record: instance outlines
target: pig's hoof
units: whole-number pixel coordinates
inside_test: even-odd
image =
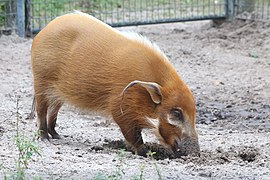
[[[148,151],[148,150],[145,145],[143,145],[137,149],[137,155],[144,156],[142,157],[147,157]]]
[[[52,139],[61,139],[60,135],[53,129],[51,131],[50,129],[48,130],[50,135],[51,135]]]
[[[48,133],[41,132],[39,136],[39,139],[42,141],[49,141],[49,137]]]
[[[53,134],[51,134],[52,138],[55,139],[61,139],[61,136],[57,133]]]

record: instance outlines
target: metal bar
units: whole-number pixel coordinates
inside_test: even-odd
[[[31,10],[30,6],[31,8],[30,4],[30,0],[25,0],[25,36],[31,36],[31,19],[30,14]]]
[[[262,2],[262,20],[264,17],[264,0]]]
[[[140,0],[140,21],[144,20],[142,18],[143,13],[142,13],[144,8],[143,7],[142,0]],[[147,11],[146,10],[146,12],[147,12]]]
[[[194,17],[194,2],[195,1],[191,0],[191,17]]]
[[[117,12],[116,11],[117,14],[117,22],[119,22],[119,0],[117,0],[116,4],[117,2],[117,8],[116,6]]]
[[[113,23],[114,17],[113,19],[114,12],[113,5],[113,1],[112,0],[110,1],[111,3],[111,15],[112,19],[111,17],[111,23]]]
[[[29,26],[31,26],[30,32],[30,34],[33,28],[34,30],[34,24],[35,24],[33,16],[34,12],[35,5],[34,7],[31,1],[29,1],[30,5],[30,10],[32,15],[32,19],[31,23],[33,23]]]
[[[216,5],[215,1],[213,1],[214,13],[215,16],[216,14]]]
[[[174,8],[174,18],[176,18],[177,17],[176,12],[176,8]],[[174,0],[174,7],[176,7],[176,0]],[[180,6],[180,8],[181,8],[181,7]]]
[[[125,21],[125,9],[123,8],[125,8],[124,4],[125,6],[124,2],[126,1],[122,1],[123,14],[123,21]]]
[[[107,8],[107,3],[105,3],[105,18],[107,23],[108,16],[107,11],[108,13]]]
[[[41,25],[41,17],[39,15],[38,20],[39,28],[41,29],[42,28]],[[40,4],[42,3],[38,2],[37,5],[38,3],[38,12],[41,12]]]
[[[196,1],[197,3],[197,8],[196,6],[197,11],[196,15],[199,16],[200,16],[199,11],[200,13],[199,8],[200,10],[199,1],[198,0]]]
[[[145,1],[146,7],[145,6],[146,12],[146,18],[148,21],[148,14],[149,8],[148,7],[148,3],[147,2],[149,1]]]
[[[211,5],[210,1],[211,0],[208,0],[208,14],[210,14],[210,3]]]
[[[219,5],[219,15],[220,15],[222,11],[221,4],[222,3],[217,4]]]
[[[259,17],[259,12],[258,14],[259,10],[259,6],[258,4],[257,6],[255,2],[256,11],[256,18],[254,19],[258,19]]]
[[[153,0],[152,1],[152,5],[151,9],[152,13],[151,11],[152,17],[152,19],[154,19],[154,15],[153,10],[154,12],[153,5]]]
[[[128,1],[128,7],[130,10],[130,1]],[[129,22],[130,20],[130,14],[129,16]]]
[[[109,24],[110,26],[115,27],[131,26],[146,25],[160,24],[171,23],[183,22],[190,21],[207,20],[224,19],[226,19],[226,17],[216,16],[204,16],[206,17],[189,18],[174,19],[164,20],[151,21],[139,22],[125,22],[121,23]],[[40,30],[41,29],[36,29],[31,31],[33,32],[31,33],[35,34],[39,32]]]
[[[267,12],[267,19],[269,19],[270,17],[269,18],[270,8],[270,1],[268,1]]]
[[[50,21],[56,16],[66,13],[66,10],[74,9],[74,5],[76,9],[81,7],[83,10],[97,17],[104,22],[110,24],[115,27],[123,26],[142,25],[150,24],[165,23],[189,21],[211,19],[224,19],[229,15],[233,16],[234,0],[219,0],[216,5],[214,0],[144,0],[111,0],[107,1],[103,0],[98,0],[94,1],[90,0],[83,0],[79,1],[73,0],[62,0],[61,2],[52,0],[45,0],[43,1],[32,1],[31,4],[31,28],[33,33],[44,27],[46,20]],[[47,3],[48,8],[44,8],[44,1]],[[60,4],[60,6],[52,4],[56,2]],[[51,17],[43,16],[46,15],[50,15]],[[37,26],[39,22],[40,27]]]
[[[169,0],[169,8],[168,6],[169,14],[169,18],[171,18],[171,7],[170,9],[171,0]]]
[[[48,23],[47,16],[47,0],[44,1],[45,7],[45,13],[44,11],[45,15],[44,17],[45,23],[46,25]],[[42,9],[43,11],[43,8]]]
[[[16,9],[17,19],[18,35],[21,37],[25,37],[25,18],[24,7],[25,3],[24,5],[24,0],[16,0]]]
[[[159,18],[160,16],[159,15],[160,11],[159,4],[159,0],[157,0],[157,5],[158,11],[157,9],[158,15],[158,19],[161,19]]]
[[[235,6],[235,0],[226,0],[226,5],[225,6],[226,8],[225,13],[226,11],[226,15],[230,21],[231,20],[232,20],[234,16]]]
[[[137,2],[136,4],[137,0],[134,1],[135,14],[135,19],[137,19]]]

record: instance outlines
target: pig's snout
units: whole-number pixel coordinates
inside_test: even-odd
[[[192,138],[185,138],[181,140],[175,140],[174,147],[175,155],[176,157],[185,156],[189,155],[200,156],[200,149],[198,139]]]

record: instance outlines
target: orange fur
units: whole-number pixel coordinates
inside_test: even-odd
[[[188,88],[180,78],[176,71],[163,53],[154,45],[139,35],[125,35],[92,17],[81,13],[60,16],[48,24],[34,39],[31,52],[31,59],[34,83],[34,90],[36,102],[36,108],[38,119],[38,127],[42,132],[41,136],[48,139],[48,132],[54,138],[60,138],[54,129],[57,113],[63,103],[68,103],[80,108],[99,112],[103,114],[112,116],[114,120],[119,126],[128,143],[132,145],[139,154],[144,155],[145,151],[141,134],[142,128],[155,128],[147,119],[147,117],[159,119],[159,132],[161,141],[173,148],[175,139],[183,137],[183,128],[188,127],[189,131],[187,136],[197,139],[197,135],[195,127],[195,106],[192,94]],[[159,85],[160,94],[155,97],[162,98],[160,104],[154,103],[152,93],[147,91],[145,87],[138,85],[130,86],[126,91],[123,99],[121,94],[127,85],[136,80],[147,82],[151,82]],[[167,122],[167,117],[173,107],[180,107],[183,111],[184,116],[187,121],[185,125],[173,126]]]

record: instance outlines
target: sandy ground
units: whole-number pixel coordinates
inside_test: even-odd
[[[120,151],[122,136],[118,127],[113,123],[108,123],[108,119],[81,111],[73,107],[65,106],[60,111],[57,130],[64,137],[60,140],[52,140],[51,143],[38,142],[42,156],[34,156],[27,170],[27,180],[37,176],[46,179],[96,179],[104,177],[113,179],[112,175],[119,174],[116,179],[138,179],[142,170],[144,179],[158,179],[158,170],[162,179],[270,179],[270,35],[270,23],[239,21],[215,26],[209,21],[146,26],[121,28],[135,31],[144,35],[159,45],[172,62],[182,78],[191,89],[195,97],[197,109],[197,126],[201,151],[201,157],[185,157],[174,159],[154,160],[150,158],[143,158],[126,151]],[[35,121],[25,120],[31,108],[33,90],[31,77],[30,58],[31,39],[21,39],[14,35],[0,37],[0,159],[0,180],[15,170],[18,153],[15,145],[16,125],[16,99],[19,98],[20,130],[26,137],[31,137],[36,129]],[[144,137],[145,141],[152,142],[153,136],[147,133]]]

